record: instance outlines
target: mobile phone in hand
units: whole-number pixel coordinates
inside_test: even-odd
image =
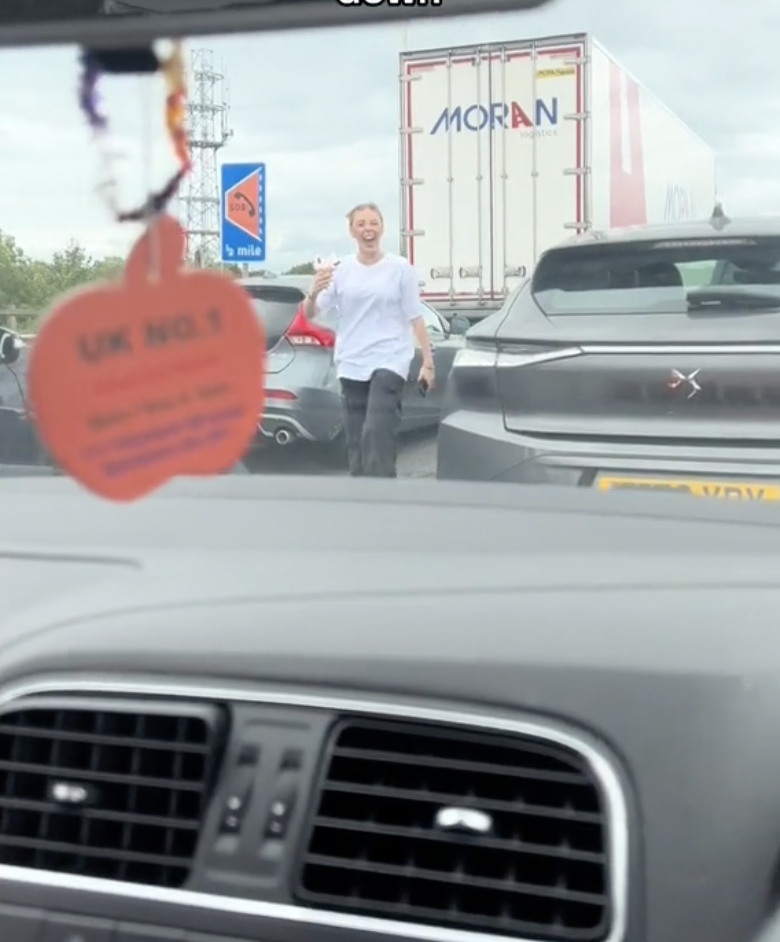
[[[429,385],[428,381],[424,378],[420,378],[418,381],[418,389],[421,395],[425,397],[429,391]]]

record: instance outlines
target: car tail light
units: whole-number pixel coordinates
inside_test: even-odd
[[[310,346],[316,346],[326,348],[333,348],[335,341],[335,335],[331,330],[313,323],[307,318],[301,305],[296,312],[295,316],[285,332],[285,339],[293,345]]]

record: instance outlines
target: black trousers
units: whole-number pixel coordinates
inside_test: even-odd
[[[343,420],[350,475],[392,478],[396,477],[396,437],[402,416],[402,398],[405,382],[399,375],[390,370],[380,369],[374,372],[368,381],[341,379]]]

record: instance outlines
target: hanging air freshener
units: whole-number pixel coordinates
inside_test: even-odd
[[[172,55],[160,61],[151,49],[82,53],[82,78],[78,100],[104,156],[105,178],[100,189],[118,222],[145,221],[148,227],[128,256],[122,281],[94,284],[61,298],[43,323],[31,353],[28,375],[29,402],[43,441],[62,469],[98,495],[121,502],[140,498],[176,476],[219,474],[239,460],[254,436],[263,404],[264,334],[247,294],[231,279],[219,273],[189,270],[184,267],[185,235],[179,224],[164,212],[190,168],[185,125],[186,88],[181,43],[174,43]],[[97,106],[97,83],[103,74],[140,74],[161,71],[166,81],[165,122],[178,164],[177,171],[159,192],[150,194],[141,208],[127,212],[119,209],[115,174],[105,146],[109,123]]]

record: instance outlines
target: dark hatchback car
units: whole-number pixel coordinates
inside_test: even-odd
[[[325,445],[337,441],[341,431],[340,391],[333,359],[335,338],[332,321],[325,315],[310,322],[302,313],[301,303],[311,283],[311,276],[286,275],[271,278],[249,277],[239,282],[249,294],[266,331],[267,356],[266,400],[263,414],[258,423],[258,444],[266,443],[286,446],[299,442]],[[404,395],[402,432],[437,425],[441,416],[443,390],[456,353],[462,348],[468,322],[461,318],[449,322],[423,301],[421,310],[432,346],[437,378],[436,388],[423,397],[416,383],[421,363],[419,350],[412,364]]]
[[[14,334],[0,328],[0,475],[7,473],[16,474],[27,471],[31,473],[51,471],[51,465],[47,454],[39,440],[33,425],[28,419],[26,396],[26,377],[29,348]]]
[[[30,348],[14,333],[0,327],[0,477],[37,476],[51,476],[63,473],[51,457],[39,438],[34,423],[30,420],[27,398],[27,371]],[[230,473],[249,473],[243,462],[238,462],[230,469]]]
[[[708,221],[591,234],[547,251],[540,259],[532,277],[508,299],[503,309],[472,328],[451,372],[438,447],[439,478],[558,484],[599,488],[665,489],[702,496],[780,501],[780,219],[731,220],[715,217]]]

